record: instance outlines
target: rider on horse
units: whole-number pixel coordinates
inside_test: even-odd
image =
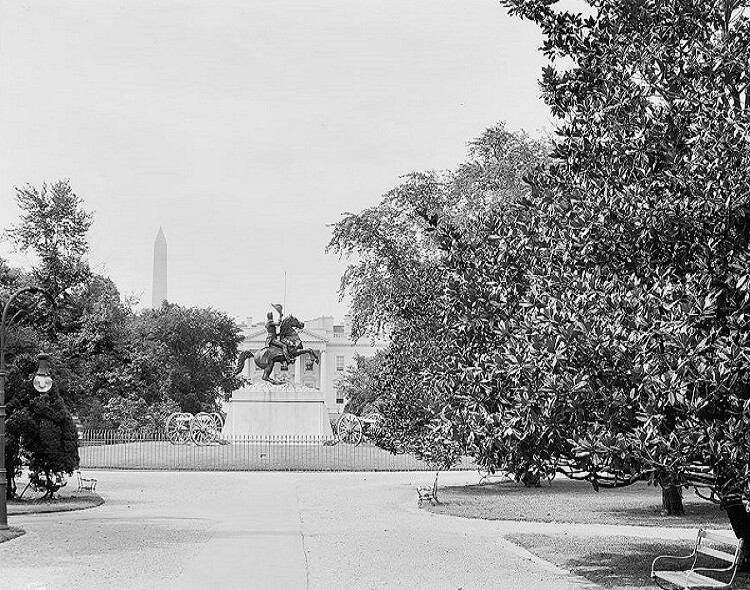
[[[273,319],[273,312],[268,312],[265,326],[268,333],[266,340],[266,346],[275,346],[281,348],[287,363],[292,363],[293,361],[289,353],[287,343],[282,339],[278,337],[278,330],[280,326],[283,315],[283,307],[279,304],[271,305],[279,314],[279,321],[275,322]]]
[[[266,346],[258,350],[243,350],[239,355],[235,374],[240,374],[248,357],[252,357],[257,367],[264,370],[262,379],[273,384],[280,384],[271,377],[276,362],[294,362],[294,359],[304,354],[309,355],[317,363],[321,362],[317,350],[305,348],[296,330],[304,328],[304,323],[292,315],[287,316],[278,322],[274,321],[274,313],[268,312],[266,327],[267,333]],[[273,305],[274,309],[281,315],[283,310],[281,305]]]

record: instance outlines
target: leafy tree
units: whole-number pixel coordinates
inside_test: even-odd
[[[424,224],[413,212],[414,207],[440,206],[442,183],[437,174],[412,174],[402,184],[388,193],[380,204],[357,215],[348,213],[334,227],[329,250],[348,256],[352,262],[342,278],[341,293],[350,292],[352,299],[353,322],[351,334],[354,338],[387,330],[392,343],[382,360],[379,386],[382,392],[377,401],[388,427],[372,432],[378,445],[394,452],[414,451],[423,448],[438,420],[439,402],[431,398],[429,389],[424,389],[418,374],[440,354],[439,336],[441,303],[438,295],[443,288],[444,278],[440,268],[439,254],[430,236],[422,230]],[[394,404],[403,410],[406,405],[421,415],[419,424],[407,418],[413,414],[409,410],[394,414]],[[409,386],[404,386],[405,375]]]
[[[369,406],[376,402],[382,394],[380,386],[380,378],[383,369],[384,355],[383,351],[378,351],[374,356],[368,357],[356,354],[354,358],[355,365],[347,368],[339,383],[339,395],[347,401],[344,411],[360,415]]]
[[[82,208],[82,203],[66,179],[49,185],[44,184],[39,188],[29,185],[16,189],[16,198],[22,213],[20,223],[7,233],[21,251],[31,251],[38,256],[39,262],[33,271],[35,282],[45,286],[55,297],[69,288],[84,284],[91,274],[85,258],[89,248],[86,236],[92,222],[92,216]]]
[[[49,495],[54,491],[53,472],[71,472],[77,462],[77,436],[69,438],[70,428],[75,429],[64,400],[71,402],[70,387],[75,381],[70,378],[70,369],[59,346],[58,335],[76,328],[68,318],[67,297],[84,287],[91,275],[85,258],[88,249],[86,234],[91,224],[91,215],[82,209],[81,202],[67,181],[61,181],[49,186],[45,184],[38,188],[29,185],[15,190],[22,221],[7,233],[18,249],[36,254],[37,262],[30,272],[10,268],[4,261],[0,266],[0,298],[2,305],[17,288],[31,285],[43,287],[54,296],[59,296],[57,314],[52,314],[48,305],[38,305],[34,296],[20,297],[12,314],[19,312],[20,316],[8,336],[6,351],[9,372],[6,390],[7,404],[8,444],[6,451],[8,494],[12,496],[15,488],[13,479],[23,457],[27,458],[34,479],[45,485]],[[36,370],[35,357],[40,350],[50,353],[55,367],[55,385],[52,392],[40,397],[28,384],[29,376]]]
[[[110,397],[141,391],[145,386],[137,379],[126,379],[122,376],[127,373],[132,360],[132,350],[135,344],[132,333],[133,313],[122,301],[118,289],[110,279],[99,275],[92,275],[85,285],[67,298],[67,327],[58,337],[58,346],[65,361],[56,366],[61,387],[61,393],[69,407],[73,408],[88,426],[95,426],[88,420],[90,412],[100,410]]]
[[[347,214],[335,227],[328,249],[355,258],[342,278],[341,291],[351,293],[355,337],[387,326],[391,344],[381,360],[381,369],[377,385],[383,428],[374,433],[377,443],[393,452],[411,451],[446,466],[457,460],[472,435],[466,424],[450,413],[455,398],[456,377],[447,375],[447,354],[455,337],[444,320],[450,301],[444,296],[451,281],[451,270],[446,264],[444,233],[437,228],[443,219],[457,236],[481,226],[496,204],[519,198],[530,191],[522,179],[542,165],[549,142],[545,139],[533,139],[522,133],[510,133],[499,123],[470,144],[469,160],[453,173],[409,174],[402,184],[385,195],[381,203],[357,215]]]
[[[601,357],[596,363],[575,363],[558,376],[571,382],[554,390],[581,402],[600,394],[614,403],[584,415],[585,434],[572,448],[584,475],[596,483],[604,473],[614,473],[626,482],[638,474],[668,486],[695,484],[707,487],[726,507],[736,534],[750,541],[750,520],[740,499],[750,497],[747,347],[749,204],[750,114],[749,75],[750,23],[743,0],[626,3],[611,1],[592,3],[590,16],[556,10],[551,3],[537,0],[503,0],[511,12],[538,23],[545,37],[544,52],[552,61],[563,57],[574,66],[566,69],[545,68],[541,82],[545,100],[562,122],[552,167],[533,181],[540,195],[537,205],[547,222],[548,255],[555,272],[547,273],[545,289],[562,319],[558,331],[571,330],[595,313],[604,319],[592,339],[583,323],[574,337]]]
[[[431,326],[437,319],[435,289],[442,280],[437,270],[438,259],[437,250],[429,237],[424,234],[421,223],[413,214],[414,203],[419,206],[440,208],[442,182],[436,173],[408,175],[402,184],[385,195],[383,202],[358,214],[346,214],[334,227],[328,250],[346,257],[351,261],[341,280],[341,294],[348,292],[352,298],[352,338],[377,334],[385,329],[393,330],[426,322]]]
[[[571,58],[574,67],[560,73],[547,68],[542,86],[553,111],[565,119],[550,167],[529,177],[529,192],[518,199],[497,200],[471,233],[451,219],[426,217],[444,248],[449,282],[446,292],[447,366],[437,386],[455,393],[447,407],[455,424],[467,425],[469,447],[481,462],[509,470],[528,480],[563,463],[567,474],[601,485],[626,485],[644,477],[669,489],[690,483],[705,487],[722,500],[738,535],[747,538],[748,522],[739,498],[747,494],[746,306],[747,230],[747,70],[737,66],[747,56],[748,26],[742,3],[706,4],[688,12],[679,3],[597,3],[592,18],[555,12],[551,2],[506,2],[543,26],[549,56]]]
[[[166,303],[161,308],[142,312],[136,319],[133,327],[135,342],[145,343],[147,353],[136,360],[141,364],[140,371],[146,371],[158,378],[159,398],[153,399],[143,396],[149,404],[159,401],[173,400],[184,412],[216,411],[219,397],[229,394],[240,385],[234,374],[234,364],[242,337],[234,321],[225,314],[211,309],[187,308],[174,304]]]
[[[0,300],[4,301],[18,287],[34,284],[58,296],[55,315],[29,297],[18,301],[18,310],[25,310],[10,332],[6,350],[9,371],[7,392],[8,442],[6,449],[8,495],[15,493],[14,478],[23,460],[29,462],[35,478],[52,494],[56,472],[68,472],[77,461],[76,438],[69,439],[70,427],[76,432],[67,410],[76,412],[86,426],[127,429],[163,423],[164,416],[177,408],[193,412],[217,409],[217,398],[237,387],[232,368],[240,338],[236,325],[225,315],[212,310],[170,305],[136,314],[124,303],[115,284],[106,277],[93,274],[88,267],[86,235],[92,220],[66,180],[54,184],[17,189],[17,197],[22,214],[20,223],[7,233],[19,249],[36,254],[37,262],[29,272],[11,268],[0,259]],[[50,353],[55,381],[54,391],[40,398],[29,386],[29,375],[35,371],[34,358],[40,350]]]
[[[143,398],[138,398],[132,396],[112,396],[103,408],[102,418],[106,426],[117,431],[122,434],[128,434],[139,430],[151,433],[161,431],[169,415],[181,411],[176,402],[170,399],[163,400],[149,406]]]

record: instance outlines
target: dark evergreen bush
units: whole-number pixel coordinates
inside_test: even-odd
[[[9,400],[9,414],[6,424],[7,437],[6,460],[9,481],[8,496],[13,496],[15,492],[14,478],[22,463],[28,466],[32,485],[45,491],[45,497],[51,497],[60,487],[60,475],[65,474],[71,475],[79,464],[77,429],[71,415],[56,387],[43,394],[33,389],[30,379],[21,379],[21,375],[33,374],[35,367],[31,358],[19,358],[17,368],[9,382],[8,392],[13,394]]]

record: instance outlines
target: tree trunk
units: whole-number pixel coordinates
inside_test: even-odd
[[[523,473],[521,479],[521,483],[526,487],[540,487],[541,483],[541,476],[537,473],[533,474],[527,471]]]
[[[671,516],[680,516],[684,515],[683,496],[681,486],[665,485],[662,488],[662,513]]]
[[[734,494],[723,497],[721,506],[725,509],[734,533],[736,537],[744,539],[743,548],[743,554],[740,566],[743,571],[750,571],[750,517],[743,502],[740,494]]]

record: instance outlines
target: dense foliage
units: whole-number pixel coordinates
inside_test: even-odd
[[[117,431],[119,435],[124,437],[130,434],[139,433],[150,434],[162,431],[166,420],[171,413],[180,412],[181,408],[177,403],[170,399],[161,400],[150,405],[143,398],[132,395],[114,395],[106,402],[101,413],[101,423],[105,428]]]
[[[447,277],[432,301],[438,301],[443,328],[437,330],[444,353],[441,363],[417,362],[427,387],[424,408],[437,399],[443,406],[432,414],[451,424],[450,436],[487,467],[508,470],[529,483],[551,469],[589,480],[595,487],[626,485],[643,478],[666,487],[691,485],[724,505],[737,534],[750,541],[750,522],[741,500],[750,500],[750,222],[750,25],[744,1],[589,2],[586,15],[561,11],[550,0],[503,0],[513,13],[538,23],[545,37],[543,50],[552,62],[542,77],[543,96],[560,123],[549,163],[537,158],[524,175],[525,186],[509,184],[499,175],[494,185],[512,189],[490,200],[469,182],[465,201],[475,206],[469,214],[448,206],[455,186],[441,185],[442,198],[412,200],[406,209],[422,236],[433,235],[439,275]],[[419,403],[390,406],[419,426],[423,421]],[[403,356],[418,355],[422,346],[397,337],[393,348]],[[394,389],[385,398],[411,397]],[[403,322],[398,312],[387,321]]]
[[[234,374],[234,365],[242,338],[234,321],[225,314],[211,309],[183,307],[165,302],[161,308],[143,311],[134,320],[132,337],[136,343],[146,343],[148,355],[147,361],[156,365],[154,372],[158,379],[159,401],[171,400],[180,407],[181,411],[195,413],[203,411],[212,412],[218,409],[218,401],[240,386]]]
[[[44,489],[49,497],[60,487],[57,475],[63,473],[71,474],[78,466],[78,438],[76,426],[66,405],[55,387],[46,393],[37,393],[28,378],[22,379],[23,374],[33,374],[36,369],[36,359],[27,354],[16,358],[16,370],[8,383],[8,389],[14,393],[8,405],[8,418],[6,422],[7,439],[10,446],[10,461],[5,467],[12,473],[16,473],[23,463],[28,467],[32,484],[39,489]],[[11,495],[16,490],[12,478],[8,481],[13,487],[10,491]]]
[[[595,483],[618,485],[643,476],[667,485],[700,484],[731,508],[740,496],[750,497],[750,410],[748,349],[750,160],[749,27],[745,1],[591,2],[589,16],[556,10],[550,1],[504,0],[513,13],[538,23],[545,37],[544,52],[552,60],[564,59],[569,68],[546,67],[541,84],[546,102],[561,121],[551,167],[534,177],[528,224],[519,244],[531,239],[535,247],[524,259],[523,290],[502,288],[499,294],[518,307],[498,327],[495,316],[472,331],[491,341],[490,332],[509,330],[498,343],[497,365],[482,372],[500,383],[511,408],[529,392],[538,392],[535,402],[544,420],[523,420],[523,412],[501,412],[502,422],[514,417],[520,426],[543,425],[537,432],[561,448],[575,472]],[[487,230],[498,237],[489,252],[471,248],[491,277],[490,260],[520,250],[517,234],[511,241],[504,210]],[[746,516],[744,527],[739,535],[750,537]],[[466,255],[453,256],[461,267]]]
[[[386,194],[380,204],[357,214],[347,214],[335,226],[329,249],[348,256],[352,261],[342,279],[341,291],[352,294],[353,337],[388,328],[391,344],[379,362],[377,401],[383,420],[374,437],[381,446],[394,452],[409,451],[428,458],[440,466],[448,466],[456,461],[464,449],[467,428],[451,414],[453,392],[445,380],[447,356],[455,337],[445,324],[446,291],[452,279],[447,267],[440,232],[434,232],[439,219],[451,219],[456,233],[471,233],[483,224],[487,213],[496,205],[529,192],[522,179],[542,164],[549,142],[507,131],[500,123],[469,144],[469,159],[453,173],[409,174],[400,186]]]
[[[232,369],[241,335],[231,318],[212,309],[188,308],[168,303],[159,309],[136,312],[124,302],[115,284],[109,278],[92,273],[88,264],[86,235],[92,220],[67,181],[39,188],[27,186],[16,191],[22,220],[6,234],[19,249],[31,254],[35,263],[31,269],[15,269],[0,259],[0,302],[2,306],[18,288],[33,285],[45,288],[57,301],[54,309],[32,294],[17,299],[9,316],[16,318],[7,336],[6,355],[8,375],[6,391],[8,433],[6,455],[9,496],[15,493],[14,479],[23,461],[31,469],[32,480],[54,493],[58,474],[71,473],[78,461],[76,429],[71,414],[76,414],[84,426],[129,431],[136,428],[162,428],[165,415],[178,410],[194,412],[216,410],[220,399],[237,386]],[[29,376],[35,372],[35,357],[41,350],[50,354],[55,387],[46,395],[37,394],[30,385]]]
[[[55,296],[85,284],[91,273],[86,257],[88,250],[87,233],[92,223],[92,215],[83,209],[81,200],[73,191],[69,181],[63,180],[50,185],[44,184],[39,188],[29,185],[15,190],[17,202],[22,212],[20,223],[6,232],[21,251],[33,253],[39,261],[31,271],[35,283],[43,285]]]
[[[371,357],[355,354],[353,366],[349,366],[337,383],[337,390],[340,397],[347,401],[343,411],[358,415],[362,415],[369,408],[376,404],[382,393],[380,378],[383,368],[384,354],[381,350]]]

